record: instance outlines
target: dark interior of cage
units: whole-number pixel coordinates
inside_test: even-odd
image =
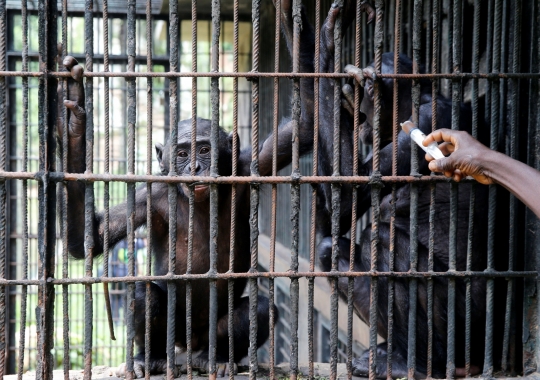
[[[0,79],[0,134],[5,143],[0,149],[0,165],[7,172],[29,174],[0,177],[1,227],[0,269],[8,282],[0,284],[0,308],[5,315],[2,364],[5,374],[43,373],[43,357],[51,361],[50,369],[69,371],[107,365],[114,375],[142,377],[149,372],[175,375],[213,372],[273,376],[339,376],[388,377],[521,376],[537,373],[537,252],[540,224],[532,212],[501,186],[479,184],[470,178],[458,183],[431,174],[420,150],[391,150],[401,123],[410,118],[417,123],[468,131],[485,145],[539,169],[539,76],[540,60],[540,5],[534,1],[426,0],[372,0],[374,22],[352,1],[335,1],[358,16],[342,13],[336,20],[350,20],[330,51],[323,38],[315,38],[334,8],[329,0],[292,2],[294,21],[305,23],[293,33],[300,50],[287,50],[287,32],[276,34],[276,6],[286,8],[289,1],[223,1],[219,1],[138,2],[102,2],[45,2],[47,6],[0,0],[0,53],[5,53]],[[277,128],[302,127],[305,115],[297,107],[311,106],[304,94],[312,95],[319,131],[318,147],[289,144],[294,153],[273,168],[273,152],[265,155],[263,143]],[[78,113],[55,107],[80,90],[84,94],[86,140],[73,149],[65,136],[54,136],[57,121],[51,115],[73,118]],[[348,63],[371,70],[361,83],[329,67],[314,82],[320,98],[305,90],[306,77],[291,74],[339,60],[342,73]],[[69,69],[46,54],[57,49],[62,57],[73,56],[88,73],[77,90],[67,91]],[[245,73],[250,75],[163,75],[130,77],[123,72]],[[346,130],[349,138],[338,155],[329,153]],[[347,110],[345,94],[333,88],[357,91]],[[176,250],[185,250],[187,262],[176,263]],[[260,145],[261,157],[245,149]],[[197,144],[184,137],[197,130]],[[52,75],[27,76],[46,68]],[[182,160],[197,156],[197,166]],[[174,179],[181,174],[191,178],[183,182]],[[195,175],[214,177],[196,182]],[[62,89],[56,94],[55,74]],[[192,123],[193,112],[202,120]]]

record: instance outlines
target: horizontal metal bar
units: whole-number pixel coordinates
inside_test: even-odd
[[[95,174],[50,172],[48,175],[49,180],[58,182],[65,181],[104,182],[123,182],[127,183],[140,182],[171,183],[202,184],[287,184],[291,183],[302,184],[334,183],[363,184],[375,183],[379,184],[390,183],[422,183],[445,182],[452,182],[452,179],[441,176],[382,176],[378,177],[362,176],[301,176],[297,177],[285,176],[267,176],[263,177],[253,176],[234,176],[236,177],[225,176],[216,178],[204,176],[178,176],[115,174]],[[0,172],[0,180],[15,179],[19,179],[42,180],[43,173],[39,172]],[[473,179],[463,179],[462,183],[477,182]]]
[[[217,78],[226,77],[265,78],[332,78],[337,79],[342,78],[346,79],[351,77],[353,74],[339,73],[297,73],[283,72],[281,73],[269,72],[164,72],[84,72],[82,77],[121,77],[125,78],[142,77],[157,77],[172,78],[187,77],[191,78],[196,77],[202,77]],[[424,74],[374,74],[376,78],[401,79],[469,79],[473,78],[480,79],[506,79],[510,78],[523,79],[540,79],[540,73],[428,73]],[[0,71],[0,77],[40,77],[44,76],[62,78],[71,76],[69,72],[50,72],[46,74],[42,72],[8,71]]]
[[[429,279],[434,277],[441,278],[534,278],[538,277],[538,272],[534,271],[506,271],[502,272],[494,271],[460,271],[438,272],[379,272],[375,271],[363,272],[346,272],[332,271],[330,272],[266,272],[218,273],[167,275],[159,276],[155,275],[147,276],[103,277],[65,278],[48,278],[46,282],[53,285],[80,284],[121,283],[130,283],[144,281],[178,281],[211,279],[215,280],[224,279],[253,278],[343,278],[368,277],[419,278],[425,278]],[[43,280],[28,280],[20,279],[12,280],[0,279],[0,285],[4,286],[23,285],[43,285]]]

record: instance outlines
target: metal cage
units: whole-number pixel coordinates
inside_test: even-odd
[[[190,291],[194,279],[210,282],[209,359],[211,377],[216,371],[217,280],[229,280],[229,314],[232,310],[234,279],[247,278],[250,303],[249,345],[257,346],[257,295],[266,294],[281,314],[280,321],[270,307],[270,338],[260,350],[250,349],[247,361],[250,379],[261,373],[259,363],[267,361],[269,378],[278,378],[275,368],[280,361],[288,361],[287,375],[292,379],[317,376],[314,361],[330,361],[329,378],[338,378],[338,362],[345,362],[348,379],[353,376],[353,360],[365,347],[370,353],[370,379],[375,378],[378,296],[388,297],[388,345],[391,352],[394,333],[392,325],[396,304],[393,281],[408,282],[408,375],[415,377],[417,328],[428,330],[427,377],[431,376],[433,326],[434,281],[444,279],[448,285],[446,378],[456,377],[455,344],[465,344],[465,376],[470,376],[471,324],[465,325],[465,342],[455,342],[455,313],[462,313],[468,322],[474,313],[469,290],[462,300],[456,293],[456,282],[463,281],[469,289],[472,279],[486,280],[485,356],[482,371],[484,377],[538,376],[537,265],[539,220],[516,199],[510,196],[508,214],[497,215],[497,185],[490,185],[487,231],[488,247],[486,268],[471,270],[469,251],[465,270],[457,270],[455,239],[474,240],[472,218],[464,233],[457,224],[458,183],[450,183],[448,271],[434,271],[432,243],[428,248],[429,270],[418,270],[418,188],[426,185],[431,193],[429,230],[434,230],[435,184],[451,182],[444,177],[420,175],[414,158],[410,175],[397,175],[395,151],[391,175],[381,175],[379,161],[381,148],[378,121],[382,112],[394,113],[393,135],[397,137],[398,81],[412,81],[413,104],[419,104],[420,87],[426,83],[432,88],[434,113],[438,94],[452,100],[452,128],[459,129],[461,102],[471,103],[474,135],[482,117],[488,120],[491,147],[540,170],[539,141],[540,4],[536,1],[510,0],[373,0],[376,17],[372,26],[358,8],[355,20],[345,36],[336,35],[336,72],[320,74],[317,53],[320,31],[330,0],[303,1],[316,35],[315,73],[298,73],[298,55],[289,60],[280,30],[280,0],[232,0],[126,1],[94,1],[0,0],[0,322],[0,367],[4,374],[15,374],[22,379],[25,370],[35,369],[38,379],[52,379],[54,369],[61,369],[66,380],[70,369],[84,369],[84,379],[91,379],[93,366],[126,361],[129,376],[133,377],[135,282],[168,282],[167,379],[173,378],[175,312],[176,282],[185,282],[188,309],[193,301]],[[220,176],[214,164],[209,177],[157,175],[152,143],[177,138],[176,126],[181,119],[204,116],[212,120],[212,145],[216,148],[219,125],[238,135],[242,145],[258,147],[266,135],[277,132],[280,119],[290,117],[298,124],[300,112],[300,78],[313,78],[316,87],[314,135],[318,137],[319,79],[332,78],[337,100],[341,86],[352,77],[342,71],[347,62],[363,68],[374,61],[375,118],[372,146],[362,145],[356,136],[353,162],[372,152],[373,175],[341,175],[338,164],[330,176],[318,176],[317,138],[313,153],[299,158],[299,141],[294,142],[291,166],[264,178],[258,174],[258,149],[253,150],[250,176]],[[159,182],[169,184],[169,247],[176,246],[176,185],[202,182],[210,185],[211,248],[209,273],[190,273],[193,245],[188,242],[188,272],[175,274],[175,248],[170,248],[167,276],[153,276],[150,251],[153,243],[143,228],[136,230],[128,219],[127,239],[119,247],[110,246],[106,231],[103,260],[92,260],[94,204],[106,210],[123,199],[134,208],[136,183],[150,184]],[[334,248],[332,271],[322,272],[317,263],[316,209],[317,184],[331,183],[333,200],[339,201],[341,184],[370,184],[372,207],[363,216],[355,213],[348,236],[354,244],[369,233],[371,248],[371,270],[354,271],[354,247],[349,270],[338,272]],[[74,55],[84,67],[87,148],[85,173],[67,173],[67,136],[61,136],[63,157],[56,156],[57,82],[67,83],[68,73],[57,70],[57,55]],[[217,187],[223,185],[250,184],[251,269],[247,272],[217,273]],[[407,271],[378,271],[381,188],[388,187],[395,202],[397,184],[410,183],[410,266]],[[86,185],[85,260],[76,262],[67,257],[67,220],[55,193],[66,190],[67,181],[80,181]],[[370,278],[370,319],[365,324],[354,314],[354,279]],[[388,51],[401,52],[412,59],[412,74],[381,73],[382,53]],[[109,284],[119,342],[113,344],[97,334],[107,327],[102,284]],[[508,262],[496,267],[494,253],[497,224],[508,218]],[[391,79],[396,90],[391,106],[381,109],[379,84]],[[493,325],[494,301],[503,296],[505,307],[501,332]],[[416,326],[416,309],[419,302],[428,302],[428,326]],[[187,377],[193,377],[191,335],[187,333]],[[348,281],[348,300],[339,301],[338,280]],[[335,118],[334,146],[339,146],[339,119]],[[502,337],[502,352],[493,351],[493,341]],[[360,127],[359,105],[356,101],[355,134]],[[426,299],[417,300],[420,286],[426,286]],[[149,194],[147,224],[151,224],[151,198]],[[412,106],[412,119],[418,121],[418,106]],[[332,226],[339,224],[338,209],[332,216]],[[334,112],[339,115],[342,103],[334,101]],[[298,44],[300,28],[297,24],[293,41]],[[302,0],[294,0],[293,8],[298,12]],[[188,220],[193,237],[193,210]],[[190,333],[192,320],[188,314],[186,330]],[[233,318],[229,318],[229,331],[234,331]],[[477,202],[471,195],[469,211]],[[357,101],[361,84],[355,83]],[[147,334],[145,344],[149,349],[151,336]],[[389,229],[396,229],[392,216]],[[300,362],[309,363],[303,372]]]

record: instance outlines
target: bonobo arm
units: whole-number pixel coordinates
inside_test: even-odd
[[[300,155],[308,152],[312,149],[313,141],[313,78],[302,78],[300,81],[300,91],[301,111],[299,123],[299,141]],[[309,73],[314,71],[313,63],[314,59],[314,31],[307,19],[304,7],[302,7],[301,15],[302,19],[302,26],[300,35],[299,54],[299,71]],[[292,162],[293,132],[293,121],[289,120],[281,125],[278,132],[277,169],[279,170]],[[281,18],[282,30],[286,40],[290,55],[292,56],[293,19],[292,14],[292,1],[281,1]],[[271,134],[260,147],[259,156],[259,169],[260,175],[270,175],[272,172],[272,160],[273,134]],[[246,164],[242,165],[249,172],[249,163],[252,157],[245,157]]]
[[[429,168],[436,172],[443,172],[446,177],[453,177],[457,182],[466,176],[471,176],[479,182],[486,185],[496,183],[501,185],[510,191],[532,210],[540,218],[540,198],[533,189],[540,189],[540,172],[533,168],[519,161],[513,159],[499,152],[489,149],[471,136],[467,132],[444,129],[440,129],[427,136],[424,142],[426,146],[433,141],[444,142],[438,146],[445,155],[451,154],[448,157],[436,160],[426,154],[426,160],[430,161]]]
[[[83,69],[73,57],[66,56],[61,64],[63,68],[71,73],[71,78],[68,79],[67,99],[64,104],[67,108],[68,122],[68,147],[67,172],[72,173],[81,173],[85,172],[86,142],[86,116],[84,108],[84,91],[82,83],[82,77]],[[67,181],[67,194],[68,198],[67,209],[62,210],[62,215],[67,214],[68,236],[68,251],[76,258],[84,258],[85,222],[85,184],[77,181]],[[111,247],[126,236],[127,218],[127,205],[123,204],[110,208],[110,223],[109,230]],[[104,220],[103,213],[94,214],[94,256],[103,253]],[[135,229],[146,221],[146,188],[137,191],[135,209]],[[64,124],[63,113],[63,106],[59,100],[57,126],[57,139],[62,140]],[[58,99],[62,99],[62,83],[58,84]],[[64,194],[61,189],[58,194],[60,204],[64,205],[63,199]],[[62,147],[61,142],[57,146]]]
[[[397,145],[397,161],[396,174],[399,176],[406,176],[411,174],[411,138],[401,129],[398,134]],[[394,141],[380,150],[379,162],[380,164],[379,169],[382,176],[388,176],[392,175],[392,160],[394,145]],[[429,101],[421,105],[419,109],[419,129],[426,134],[430,133],[432,126],[431,97]],[[371,193],[369,185],[363,185],[359,187],[358,215],[361,215],[367,211],[371,204]],[[424,159],[424,152],[414,144],[414,148],[417,155],[418,165],[418,173],[423,174],[428,174],[427,162]],[[373,168],[373,157],[371,151],[362,164],[360,170],[360,175],[371,175]],[[381,191],[381,197],[383,197],[391,192],[391,186],[385,186]],[[443,114],[441,106],[438,108],[441,115]]]

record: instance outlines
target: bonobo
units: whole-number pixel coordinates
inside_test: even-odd
[[[382,187],[380,194],[380,215],[377,271],[390,272],[389,262],[391,242],[390,227],[393,205],[395,210],[394,272],[406,272],[410,270],[410,240],[411,184],[396,184],[395,201],[392,201],[391,186]],[[457,186],[456,267],[461,271],[466,269],[469,202],[472,189],[476,194],[472,245],[471,270],[478,271],[486,270],[487,243],[487,186],[473,186],[469,183]],[[392,175],[392,146],[397,143],[397,175],[411,175],[411,139],[403,132],[398,133],[397,141],[392,141],[392,129],[393,79],[380,80],[381,102],[380,134],[381,138],[380,171],[383,176]],[[408,377],[408,342],[409,282],[405,279],[395,278],[394,285],[392,377]],[[447,329],[448,279],[434,277],[432,377],[444,377],[447,358]],[[449,266],[450,184],[438,182],[435,186],[433,258],[433,271],[446,272]],[[319,175],[332,175],[333,145],[333,117],[332,98],[334,81],[321,78],[320,83]],[[471,282],[471,304],[472,310],[470,359],[473,372],[478,371],[483,363],[486,307],[486,281],[475,277]],[[330,220],[332,201],[330,184],[319,185],[317,204],[319,245],[317,251],[322,270],[331,271],[332,244]],[[416,375],[421,377],[427,374],[428,337],[427,282],[421,278],[418,282],[416,313]],[[430,235],[429,225],[431,185],[418,184],[418,235],[417,239],[418,271],[428,271]],[[345,102],[341,112],[340,134],[340,175],[353,175],[353,124],[350,112],[353,102],[350,88],[345,88]],[[365,83],[360,109],[363,119],[359,133],[364,144],[371,144],[374,113],[374,67],[362,70],[350,68],[350,72],[356,73],[357,80]],[[344,237],[351,227],[353,185],[341,184],[338,266],[340,271],[349,271],[350,240]],[[455,362],[459,375],[465,365],[465,281],[457,279],[456,283],[455,320]],[[322,43],[320,60],[323,73],[333,71],[334,63],[333,27],[340,9],[333,7],[325,22],[326,35],[321,36]],[[370,278],[356,277],[354,283],[354,309],[362,320],[369,324]],[[386,339],[388,335],[388,279],[382,276],[378,281],[377,326],[379,335]],[[361,233],[360,243],[355,246],[354,271],[371,271],[371,225]],[[421,82],[421,96],[419,114],[419,129],[428,134],[432,127],[432,100],[430,83]],[[411,81],[399,80],[399,122],[408,120],[412,113]],[[437,128],[449,128],[451,121],[451,100],[437,96]],[[496,230],[495,257],[504,262],[508,245],[504,223],[500,223]],[[358,186],[357,216],[361,217],[371,205],[371,184]],[[387,378],[387,343],[382,343],[377,346],[376,377]],[[369,350],[353,361],[354,375],[369,376]],[[459,129],[469,131],[472,125],[470,108],[462,103]],[[368,176],[372,174],[373,158],[371,154],[359,162],[359,175]],[[385,53],[382,58],[382,73],[394,73],[394,53]],[[408,57],[401,55],[399,73],[412,73],[412,63]],[[418,149],[418,172],[424,175],[430,174],[422,151]],[[341,296],[347,297],[348,278],[340,278],[338,287]],[[481,117],[479,129],[482,133],[487,130]],[[507,220],[498,212],[505,207],[498,207],[497,220]]]
[[[165,372],[166,366],[167,292],[166,281],[151,282],[151,304],[145,305],[145,283],[136,283],[135,341],[138,351],[135,357],[135,375],[139,378],[144,376],[145,307],[151,308],[151,373]],[[192,165],[196,165],[195,172],[197,176],[209,176],[211,149],[219,149],[219,176],[230,176],[232,172],[232,137],[220,129],[218,146],[210,146],[211,121],[197,118],[196,161],[191,163],[191,120],[179,121],[175,171],[181,176],[189,176]],[[74,58],[67,56],[62,63],[71,74],[68,86],[68,100],[64,103],[70,111],[68,172],[81,173],[85,170],[84,158],[86,154],[84,92],[81,81],[82,69]],[[168,185],[164,183],[152,183],[152,226],[148,233],[152,235],[153,275],[166,275],[168,271],[168,242],[169,220]],[[194,187],[195,208],[193,219],[196,232],[193,237],[192,274],[203,274],[209,271],[210,210],[208,185],[198,185]],[[207,366],[209,323],[209,282],[205,280],[192,280],[192,350],[201,354],[194,358],[194,366],[202,369]],[[235,272],[249,271],[251,258],[250,249],[249,220],[250,188],[248,184],[236,184],[236,209]],[[69,202],[67,207],[69,251],[76,258],[84,257],[84,184],[72,181],[67,184]],[[217,267],[219,274],[229,271],[231,215],[231,185],[219,185]],[[246,279],[236,279],[234,290],[234,357],[236,362],[247,355],[249,346],[249,303],[247,297],[242,297],[246,283]],[[218,377],[234,369],[228,369],[229,346],[228,327],[228,286],[226,280],[218,280],[217,285],[218,318],[217,329],[217,347]],[[186,273],[189,207],[187,185],[178,185],[177,218],[176,274]],[[313,98],[313,79],[301,79],[302,110],[299,126],[300,154],[312,148]],[[185,282],[176,282],[176,307],[175,344],[182,351],[186,346],[186,325]],[[300,72],[313,72],[314,33],[302,12],[304,23],[300,38]],[[286,166],[292,160],[293,123],[289,121],[280,126],[278,137],[278,169]],[[110,208],[110,222],[109,233],[111,247],[126,236],[126,202]],[[257,347],[265,342],[269,333],[269,303],[267,298],[259,296]],[[268,137],[259,148],[259,170],[261,177],[272,173],[272,137]],[[147,222],[147,187],[141,187],[136,190],[135,211],[135,229]],[[103,213],[96,213],[94,223],[94,256],[103,252],[104,219]],[[250,176],[251,147],[239,151],[237,171],[239,176]],[[170,143],[156,145],[156,152],[162,174],[169,174],[169,157]],[[282,14],[285,36],[292,36],[291,7],[284,4]],[[63,119],[58,118],[58,136],[62,136]]]

